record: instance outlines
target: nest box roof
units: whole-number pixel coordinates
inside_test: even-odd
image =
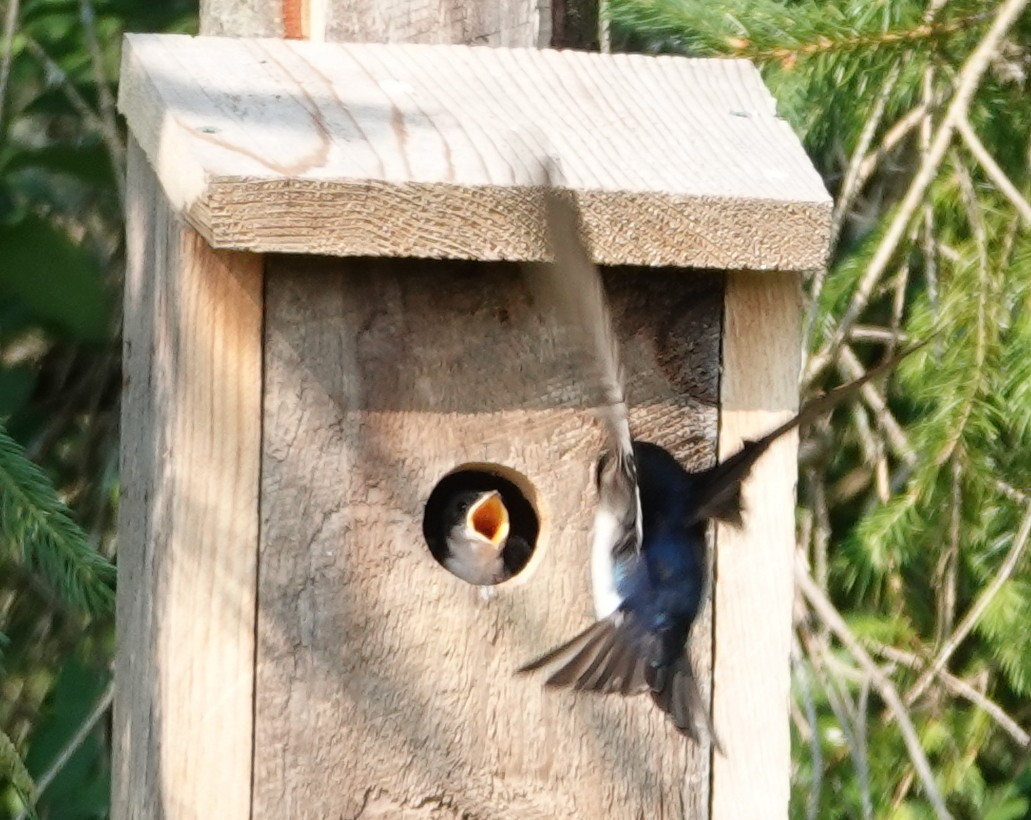
[[[600,263],[792,270],[822,268],[829,242],[831,201],[819,177],[751,64],[744,61],[457,46],[352,44],[158,35],[128,35],[124,52],[119,105],[172,202],[213,246],[251,251],[532,261],[545,255],[537,193],[550,163],[554,184],[575,191],[593,253]]]

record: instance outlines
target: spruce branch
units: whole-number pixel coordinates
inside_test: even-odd
[[[900,51],[963,33],[987,19],[988,15],[981,11],[943,21],[935,21],[927,16],[893,21],[888,27],[879,7],[856,4],[844,6],[811,0],[799,3],[785,3],[778,0],[725,0],[717,4],[704,0],[617,0],[608,5],[606,15],[611,22],[643,34],[658,38],[671,38],[693,53],[739,57],[762,62],[776,62],[791,68],[801,59],[831,54],[843,55],[889,49]]]
[[[932,139],[929,149],[894,216],[866,271],[857,286],[852,299],[829,341],[810,361],[808,371],[810,380],[829,366],[852,326],[866,307],[875,288],[895,255],[913,216],[921,204],[929,186],[938,174],[959,123],[966,115],[975,92],[1013,24],[1027,7],[1029,0],[1006,0],[1000,6],[994,21],[978,45],[967,58],[955,81],[953,95],[945,114]]]
[[[43,472],[25,456],[24,450],[0,427],[0,550],[38,570],[48,583],[72,604],[91,613],[96,613],[110,608],[112,601],[113,566],[91,546],[86,535],[72,519],[66,506],[60,501]]]
[[[984,12],[937,23],[923,23],[902,29],[877,32],[870,34],[858,34],[836,38],[823,35],[813,40],[791,47],[753,50],[749,41],[732,37],[728,42],[732,55],[763,62],[776,61],[792,66],[799,58],[828,53],[847,53],[889,47],[911,47],[918,42],[935,39],[942,39],[961,32],[984,21],[988,16]]]
[[[874,661],[853,633],[828,597],[812,578],[801,554],[796,554],[795,577],[798,588],[816,616],[826,624],[866,673],[897,720],[912,763],[922,783],[925,795],[931,804],[939,820],[944,820],[951,817],[934,777],[909,713],[892,681]]]
[[[936,466],[941,467],[952,459],[966,432],[977,405],[986,391],[988,383],[987,363],[989,342],[988,305],[992,292],[988,279],[989,262],[987,248],[987,231],[976,200],[972,183],[962,163],[956,163],[956,175],[970,226],[974,235],[978,257],[976,267],[978,282],[973,294],[975,305],[974,342],[974,359],[967,373],[960,394],[959,412],[951,420],[949,433],[934,460]]]
[[[1027,545],[1031,532],[1031,503],[1029,503],[1019,529],[1007,554],[998,571],[988,586],[984,588],[955,630],[944,643],[936,656],[905,695],[904,702],[911,706],[927,689],[932,681],[945,667],[949,660],[965,639],[973,630],[993,599],[1013,573]]]

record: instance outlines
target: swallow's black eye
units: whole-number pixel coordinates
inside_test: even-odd
[[[526,567],[536,546],[540,530],[540,520],[537,508],[537,493],[530,480],[514,469],[499,464],[483,463],[469,463],[457,466],[440,479],[427,500],[423,520],[423,534],[432,556],[443,566],[448,555],[447,540],[448,533],[456,524],[461,523],[472,507],[487,492],[496,491],[507,515],[508,536],[504,557],[508,571],[512,575],[518,574]],[[473,523],[475,529],[490,538],[489,528],[477,521]]]

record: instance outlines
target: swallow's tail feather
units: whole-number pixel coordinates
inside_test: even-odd
[[[675,663],[670,666],[648,669],[647,677],[653,700],[668,716],[677,729],[684,735],[697,742],[699,741],[698,724],[702,724],[716,749],[723,755],[723,749],[711,719],[709,708],[700,691],[689,658],[683,654]]]

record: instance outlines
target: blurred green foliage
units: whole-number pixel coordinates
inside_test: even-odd
[[[0,817],[22,815],[34,781],[39,793],[36,812],[40,818],[100,818],[108,815],[112,635],[110,559],[113,555],[117,481],[117,446],[123,234],[124,127],[113,108],[124,31],[195,31],[197,0],[9,0],[0,4],[0,537],[0,716]],[[71,522],[64,505],[82,528]]]

